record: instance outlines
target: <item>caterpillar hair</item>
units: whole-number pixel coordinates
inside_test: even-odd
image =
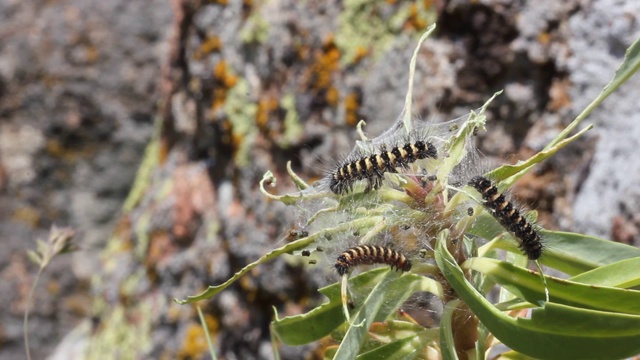
[[[467,183],[480,193],[485,201],[484,205],[501,224],[505,228],[515,236],[520,242],[520,248],[530,260],[537,260],[542,255],[543,247],[540,237],[534,228],[511,202],[507,200],[505,196],[499,193],[498,188],[489,180],[481,176],[475,176]]]
[[[389,149],[383,144],[380,148],[380,152],[369,156],[365,155],[348,159],[337,167],[330,175],[329,187],[332,192],[338,195],[342,195],[353,190],[353,186],[356,181],[363,180],[367,180],[368,183],[364,193],[367,193],[373,189],[376,190],[381,186],[385,171],[386,172],[396,173],[398,167],[404,167],[418,160],[429,158],[437,158],[437,149],[432,143],[421,140],[417,140],[412,142],[408,141],[403,145],[399,145]]]
[[[347,274],[352,267],[362,264],[368,265],[373,264],[386,264],[397,270],[408,271],[411,269],[412,265],[409,259],[402,254],[388,247],[371,245],[361,245],[349,249],[339,255],[335,264],[336,270],[340,276]]]

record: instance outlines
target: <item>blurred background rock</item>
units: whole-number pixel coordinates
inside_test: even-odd
[[[23,359],[22,316],[35,269],[25,254],[53,223],[76,228],[80,252],[55,259],[36,290],[30,325],[33,358],[207,358],[206,343],[193,306],[176,306],[171,299],[199,292],[205,285],[218,283],[279,244],[299,225],[293,211],[266,200],[256,187],[264,172],[271,169],[280,180],[276,192],[293,191],[286,177],[286,161],[308,181],[321,177],[328,163],[351,150],[358,120],[367,120],[366,132],[373,137],[390,125],[402,109],[408,76],[408,60],[421,33],[436,20],[439,28],[419,51],[415,90],[416,111],[425,119],[451,119],[477,107],[498,90],[506,90],[491,106],[489,131],[479,135],[479,150],[501,163],[526,158],[539,150],[600,92],[622,59],[625,50],[640,34],[640,4],[633,1],[350,1],[299,2],[170,0],[166,1],[100,1],[64,0],[49,2],[0,1],[0,243],[0,359]],[[592,234],[638,245],[640,162],[635,159],[640,139],[640,78],[635,76],[589,117],[596,129],[521,180],[513,191],[521,202],[539,211],[543,226]],[[271,358],[268,326],[274,305],[282,315],[299,313],[318,300],[315,290],[331,281],[328,264],[312,267],[291,256],[261,266],[244,279],[203,306],[219,355],[227,359]],[[283,358],[318,356],[317,348],[282,349]]]

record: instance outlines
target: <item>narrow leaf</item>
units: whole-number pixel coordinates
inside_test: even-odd
[[[623,260],[638,257],[640,257],[640,249],[632,246],[581,234],[555,231],[540,231],[540,234],[547,248],[544,252],[541,261],[544,265],[554,268],[570,275],[575,275]]]
[[[547,282],[550,299],[553,302],[574,306],[606,311],[619,312],[640,315],[640,291],[584,284],[545,275]],[[544,300],[544,285],[539,274],[530,270],[520,267],[504,261],[486,258],[471,258],[464,263],[462,267],[478,271],[488,276],[515,294],[534,304]]]
[[[583,273],[568,280],[588,284],[624,288],[631,288],[640,285],[640,273],[636,270],[640,268],[640,257],[624,260],[622,260],[612,264],[600,267],[596,269]]]
[[[440,329],[440,345],[442,358],[445,360],[458,360],[458,358],[455,347],[452,325],[454,311],[462,302],[459,300],[454,300],[446,303],[441,320]]]
[[[547,359],[617,359],[632,356],[640,352],[640,316],[581,309],[549,302],[543,308],[533,309],[530,319],[509,317],[497,309],[470,285],[463,272],[446,248],[447,233],[443,231],[437,242],[435,255],[436,261],[443,274],[459,296],[496,338],[512,349],[532,357]]]

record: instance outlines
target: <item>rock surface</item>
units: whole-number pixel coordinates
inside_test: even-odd
[[[479,150],[500,162],[524,159],[541,149],[593,99],[611,77],[629,45],[640,36],[640,6],[632,1],[438,1],[430,8],[403,2],[382,2],[355,9],[336,1],[313,5],[292,1],[257,3],[249,1],[64,1],[41,3],[5,1],[0,7],[0,237],[5,248],[0,254],[0,292],[4,306],[0,313],[0,358],[23,358],[22,315],[35,269],[25,254],[53,223],[74,226],[81,252],[56,258],[41,280],[33,304],[30,331],[33,358],[71,358],[88,350],[89,358],[200,358],[207,351],[194,307],[175,305],[170,299],[198,292],[206,285],[221,283],[242,267],[280,244],[299,224],[292,211],[262,197],[256,185],[268,169],[280,180],[274,192],[292,191],[285,169],[287,160],[304,179],[311,180],[352,148],[357,120],[367,120],[366,132],[373,137],[386,129],[401,112],[408,79],[408,62],[420,33],[438,16],[438,32],[420,49],[415,84],[416,113],[424,119],[450,119],[467,113],[500,89],[506,90],[490,110],[489,132],[479,135]],[[640,163],[633,160],[640,130],[637,75],[589,117],[597,128],[520,181],[513,193],[524,203],[539,210],[543,226],[589,233],[637,245],[640,240],[637,179]],[[268,326],[274,305],[282,316],[301,312],[318,297],[314,290],[335,280],[328,259],[316,267],[290,256],[262,265],[234,286],[202,306],[221,357],[229,359],[271,358]],[[299,358],[314,352],[314,347],[282,349],[282,358]]]

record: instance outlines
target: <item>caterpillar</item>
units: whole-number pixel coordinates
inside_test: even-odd
[[[361,245],[348,249],[339,255],[335,264],[335,268],[340,276],[347,274],[350,268],[362,264],[386,264],[397,270],[408,271],[411,269],[412,265],[409,259],[402,254],[388,247],[369,245]]]
[[[353,184],[357,181],[366,179],[368,183],[364,193],[367,193],[373,189],[376,190],[381,186],[385,171],[386,172],[396,173],[398,167],[404,167],[418,160],[428,158],[437,158],[437,151],[435,146],[429,142],[418,140],[414,142],[408,142],[401,146],[396,146],[388,150],[384,144],[381,148],[381,152],[368,156],[362,156],[358,158],[349,160],[337,167],[330,175],[329,187],[332,192],[338,195],[342,195],[353,190]]]
[[[520,248],[530,260],[537,260],[542,255],[543,249],[542,240],[532,225],[521,215],[519,211],[511,202],[506,199],[504,195],[499,193],[498,188],[489,180],[481,176],[475,176],[467,183],[480,193],[485,201],[484,206],[498,219],[502,226],[512,233],[520,242]]]

